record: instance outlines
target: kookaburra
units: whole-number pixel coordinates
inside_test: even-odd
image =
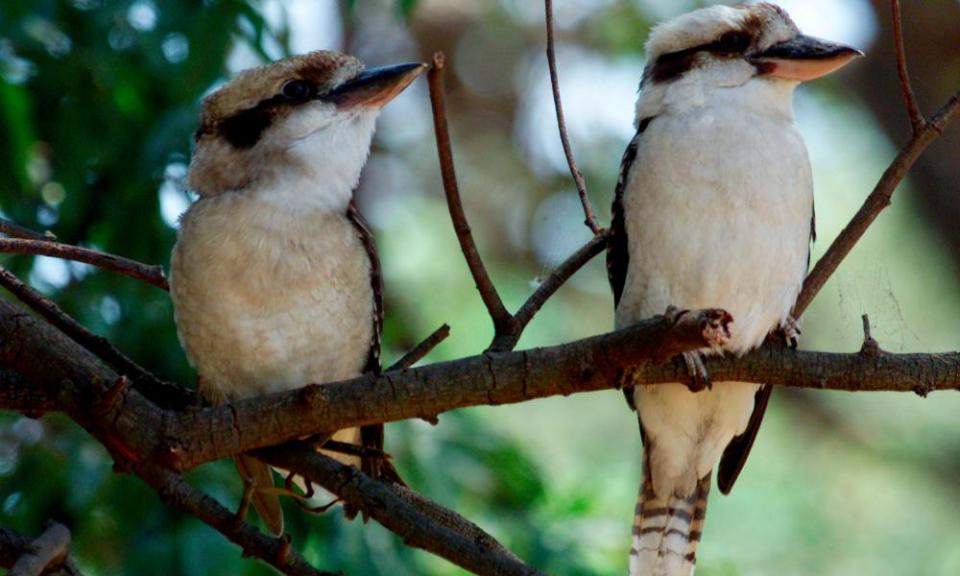
[[[735,6],[715,6],[693,11],[655,27],[646,45],[647,59],[635,112],[636,134],[625,151],[613,207],[612,237],[608,252],[608,271],[615,298],[617,327],[624,327],[675,306],[681,309],[722,308],[733,315],[732,333],[715,351],[740,354],[759,346],[772,331],[792,328],[790,313],[806,274],[813,231],[813,195],[811,170],[803,138],[794,125],[793,94],[799,83],[833,72],[861,53],[850,47],[805,36],[779,6],[763,3]],[[676,576],[693,574],[696,548],[701,535],[712,470],[722,452],[717,483],[724,494],[730,490],[748,454],[767,403],[771,388],[752,383],[718,382],[702,392],[678,383],[628,389],[628,399],[638,412],[644,448],[644,475],[635,515],[629,566],[633,576]],[[703,369],[697,353],[686,356],[690,367]]]
[[[373,238],[352,196],[368,155],[379,110],[427,67],[417,62],[368,70],[354,57],[321,50],[246,71],[205,98],[187,185],[200,196],[184,215],[171,261],[171,291],[179,337],[192,365],[197,369],[200,393],[213,404],[319,383],[348,379],[367,371],[378,371],[382,312],[381,275]],[[242,476],[254,485],[253,505],[272,532],[282,533],[283,518],[269,466],[249,456],[239,456],[235,459]],[[332,438],[344,442],[382,445],[383,426],[339,431]],[[374,473],[383,462],[371,459],[363,465]],[[340,456],[355,465],[358,459]]]

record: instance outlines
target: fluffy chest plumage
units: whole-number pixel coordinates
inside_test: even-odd
[[[356,231],[346,215],[318,209],[287,209],[258,200],[254,195],[232,193],[199,201],[183,218],[180,236],[171,261],[171,284],[179,335],[189,358],[210,394],[236,398],[355,376],[364,368],[373,336],[374,299],[369,258]]]
[[[620,326],[663,311],[668,304],[686,308],[723,307],[734,315],[733,336],[727,349],[740,353],[760,344],[768,332],[785,318],[796,297],[805,272],[813,204],[811,175],[806,150],[798,132],[784,119],[720,107],[707,107],[686,113],[664,114],[653,119],[641,138],[624,193],[623,203],[630,261],[617,319]]]

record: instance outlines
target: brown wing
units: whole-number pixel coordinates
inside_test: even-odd
[[[366,221],[356,206],[355,198],[348,204],[346,216],[353,226],[367,254],[370,265],[371,281],[373,296],[373,331],[364,372],[380,373],[380,354],[383,319],[383,291],[382,272],[374,239]]]
[[[773,389],[771,385],[763,385],[755,395],[755,406],[745,431],[733,439],[724,451],[719,464],[717,480],[720,491],[724,494],[729,493],[743,468],[752,448],[767,408]],[[812,212],[810,230],[810,241],[811,245],[816,239],[815,211],[812,206]],[[809,267],[810,259],[810,252],[808,252],[807,266]]]
[[[623,207],[623,196],[628,178],[636,156],[640,136],[648,126],[652,118],[644,118],[639,124],[638,131],[627,146],[622,159],[612,207],[612,218],[610,228],[610,236],[607,246],[606,262],[608,277],[613,293],[615,307],[618,306],[624,287],[629,261],[629,254]]]
[[[379,374],[381,370],[380,361],[381,340],[383,320],[383,291],[382,272],[374,239],[367,223],[358,209],[354,199],[348,204],[347,217],[354,227],[366,251],[370,265],[373,296],[373,333],[364,372]],[[398,483],[403,483],[398,474],[390,462],[381,458],[361,458],[362,471],[375,479],[383,477]],[[364,447],[382,451],[384,444],[384,424],[361,426],[361,442]]]
[[[609,283],[613,292],[615,308],[618,306],[623,292],[629,261],[629,253],[623,207],[623,196],[628,178],[636,157],[640,136],[645,130],[653,118],[642,119],[639,124],[637,132],[628,145],[622,159],[612,207],[612,218],[610,228],[610,236],[607,246],[606,262]],[[633,399],[633,388],[624,388],[624,394],[628,405],[635,410]]]
[[[733,438],[722,454],[718,469],[717,483],[721,493],[725,494],[729,493],[743,468],[755,440],[764,416],[773,389],[772,385],[762,385],[755,395],[755,406],[745,431],[740,435]]]

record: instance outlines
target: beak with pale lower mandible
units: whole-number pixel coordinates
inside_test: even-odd
[[[821,77],[842,67],[855,58],[864,55],[861,51],[852,47],[800,34],[790,40],[776,44],[750,58],[762,75],[782,79],[802,82]]]
[[[379,108],[383,106],[401,92],[420,74],[428,67],[424,63],[405,63],[366,70],[323,95],[322,99],[335,103],[340,108],[349,108],[360,106]]]

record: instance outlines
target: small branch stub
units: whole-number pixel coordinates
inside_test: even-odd
[[[448,324],[444,323],[426,338],[405,354],[387,369],[386,372],[406,369],[411,367],[426,356],[438,345],[450,335],[450,328]]]
[[[877,341],[871,336],[871,328],[868,314],[863,314],[862,319],[864,339],[860,352],[863,355],[869,357],[875,357],[881,354],[882,352]]]

